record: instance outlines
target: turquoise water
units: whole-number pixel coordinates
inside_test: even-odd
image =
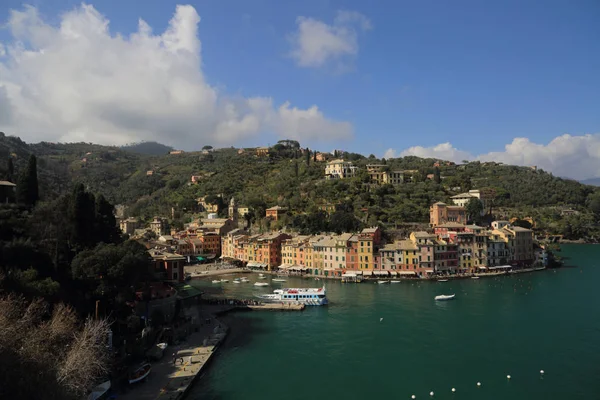
[[[600,399],[600,297],[597,290],[600,282],[600,246],[586,245],[563,246],[562,254],[573,267],[513,276],[441,283],[431,282],[384,285],[326,282],[330,304],[325,307],[314,307],[298,313],[268,312],[235,313],[223,319],[233,329],[208,370],[192,390],[190,399],[366,399],[410,399],[413,394],[419,399],[428,398],[431,390],[437,399]],[[254,293],[269,292],[274,288],[256,289],[247,284],[236,285],[223,283],[223,294],[247,297]],[[314,286],[323,283],[295,278],[286,282],[287,286]],[[456,293],[456,301],[438,303],[433,300],[434,295]],[[217,291],[210,283],[195,281],[197,285]]]

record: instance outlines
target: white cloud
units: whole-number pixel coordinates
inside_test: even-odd
[[[298,30],[289,37],[292,48],[290,54],[300,67],[320,67],[334,60],[341,63],[349,58],[355,57],[359,52],[358,33],[371,29],[371,24],[368,18],[358,12],[348,11],[339,11],[331,26],[321,21],[312,18],[302,17],[297,17]]]
[[[26,7],[20,11],[11,11],[7,25],[14,40],[0,44],[0,125],[0,129],[28,140],[79,141],[119,144],[142,140],[155,140],[182,147],[197,148],[202,144],[227,145],[266,133],[299,140],[326,140],[352,136],[352,127],[349,123],[330,120],[315,105],[305,110],[292,107],[287,102],[277,108],[270,97],[241,98],[228,96],[208,84],[202,71],[201,42],[198,33],[199,16],[192,6],[178,6],[164,33],[154,34],[148,24],[140,18],[137,32],[126,37],[109,32],[109,21],[92,6],[84,4],[61,16],[59,26],[53,26],[43,21],[35,7]]]
[[[397,152],[395,149],[391,148],[388,148],[383,155],[383,158],[389,159],[390,158],[396,158],[397,156]]]
[[[436,158],[456,162],[460,162],[463,160],[468,160],[473,157],[470,153],[456,149],[448,142],[431,147],[427,147],[417,146],[411,147],[401,152],[400,155],[404,157],[410,155],[425,158]]]
[[[534,166],[553,173],[554,175],[568,177],[575,179],[585,179],[600,176],[600,134],[589,134],[577,136],[566,134],[555,138],[546,145],[534,143],[526,138],[515,138],[511,143],[506,145],[504,151],[498,152],[492,152],[475,156],[466,151],[458,150],[449,143],[444,143],[431,147],[414,146],[401,152],[401,156],[412,155],[425,158],[433,158],[453,161],[459,163],[463,160],[495,161],[513,165]],[[385,154],[386,158],[397,152],[392,149],[388,149]]]

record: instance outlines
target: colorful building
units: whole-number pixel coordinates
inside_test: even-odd
[[[437,202],[431,206],[430,211],[430,226],[433,227],[451,222],[463,224],[467,224],[467,219],[466,212],[465,208],[460,206],[451,206],[441,202]]]
[[[182,255],[155,249],[150,249],[149,253],[151,257],[155,273],[157,273],[159,277],[167,281],[178,282],[184,282],[184,267],[185,259]]]
[[[266,209],[266,218],[269,218],[275,221],[278,221],[281,217],[287,213],[287,208],[283,207],[277,205],[273,207]]]
[[[349,178],[355,176],[358,168],[354,166],[352,162],[345,161],[341,159],[331,161],[326,164],[325,173],[326,179],[342,179]]]

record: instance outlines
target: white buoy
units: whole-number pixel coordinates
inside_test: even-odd
[[[480,382],[477,382],[477,385],[478,387],[482,385],[481,384]]]
[[[416,397],[417,396],[413,395],[412,394],[411,399],[416,399]]]
[[[432,390],[430,393],[430,396],[434,396],[434,392]]]
[[[454,388],[452,388],[452,392],[456,392],[456,389]]]
[[[507,379],[511,379],[511,375],[507,375]]]
[[[544,370],[540,370],[540,374],[544,375],[542,374],[544,374]]]
[[[383,318],[380,318],[380,322],[384,321],[383,320]]]

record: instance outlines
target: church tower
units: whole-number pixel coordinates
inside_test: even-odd
[[[234,197],[232,197],[230,203],[229,202],[228,214],[229,218],[235,223],[239,222],[238,221],[238,211],[236,203]]]

